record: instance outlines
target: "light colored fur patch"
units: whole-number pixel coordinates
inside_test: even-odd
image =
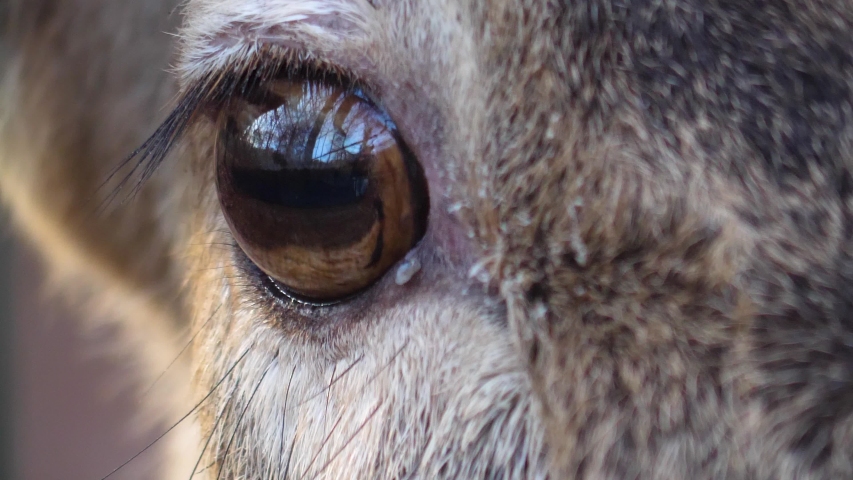
[[[247,1],[229,0],[195,0],[189,2],[186,10],[187,16],[182,36],[183,40],[182,57],[177,70],[183,80],[190,81],[235,62],[245,61],[262,45],[286,44],[290,46],[310,44],[313,49],[331,51],[344,45],[351,48],[365,38],[377,25],[373,14],[375,10],[366,0],[276,0],[272,1],[256,0]]]

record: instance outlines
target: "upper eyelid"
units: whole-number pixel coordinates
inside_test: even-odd
[[[220,70],[254,56],[260,49],[276,46],[295,51],[311,51],[315,57],[334,57],[337,53],[345,51],[344,61],[357,56],[359,44],[370,41],[373,32],[380,31],[376,2],[369,0],[246,0],[242,2],[224,2],[212,0],[190,0],[185,9],[186,21],[181,33],[181,54],[177,70],[180,78],[190,81],[204,77],[212,71]]]

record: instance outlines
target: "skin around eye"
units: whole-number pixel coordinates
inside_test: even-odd
[[[216,169],[217,187],[222,210],[235,239],[247,256],[264,272],[292,294],[309,300],[328,301],[350,296],[372,285],[425,235],[429,199],[422,169],[387,115],[357,91],[317,81],[280,81],[271,82],[261,102],[238,101],[224,113]]]

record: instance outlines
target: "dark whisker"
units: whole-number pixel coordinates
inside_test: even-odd
[[[364,354],[363,354],[349,366],[327,386],[321,390],[305,398],[295,406],[297,408],[303,405],[325,393],[335,384],[347,374],[360,362],[364,359]],[[408,338],[401,347],[392,355],[390,359],[373,373],[362,388],[373,381],[386,369],[391,365],[408,345]]]
[[[239,377],[229,392],[225,403],[217,414],[214,423],[208,436],[203,446],[196,463],[191,473],[190,480],[192,480],[197,473],[200,473],[210,468],[216,464],[216,460],[212,461],[211,463],[201,470],[197,470],[208,448],[212,441],[213,437],[217,435],[220,422],[229,415],[231,411],[230,407],[235,398],[235,394],[240,385]]]
[[[385,370],[390,367],[393,363],[408,345],[408,338],[404,343],[391,357],[384,365],[376,370],[360,389],[363,389],[374,380]],[[345,444],[339,451],[335,453],[318,473],[317,476],[330,465],[336,456],[340,454],[353,439],[363,428],[373,415],[379,410],[380,403],[369,416],[367,420],[359,427],[355,433]],[[339,418],[332,430],[324,440],[320,448],[303,474],[303,478],[307,474],[310,468],[324,448],[341,419]],[[335,382],[344,376],[363,356],[352,365],[339,376],[335,380]],[[331,388],[331,384],[326,388]],[[316,397],[317,395],[311,396]]]
[[[361,392],[365,388],[371,383],[385,370],[390,367],[408,345],[410,341],[407,339],[404,343],[391,357],[385,364],[381,367],[361,386],[360,390]]]
[[[284,480],[286,480],[289,476],[291,464],[293,453],[295,449],[295,445],[297,438],[298,433],[295,433],[292,441],[290,447],[285,466],[284,476]]]
[[[201,405],[209,399],[218,388],[233,372],[237,366],[246,356],[249,352],[248,348],[234,363],[226,372],[225,374],[212,388],[193,408],[154,440],[145,447],[139,452],[117,467],[107,475],[100,479],[105,480],[109,478],[147,451],[173,430],[185,420],[191,416]]]
[[[277,359],[277,354],[271,360],[260,377],[245,405],[237,419],[235,426],[227,444],[223,455],[222,456],[222,468],[220,468],[217,474],[216,480],[220,479],[227,461],[230,450],[239,430],[245,415],[252,403],[263,381],[270,369]]]
[[[321,390],[305,398],[299,403],[296,406],[297,408],[322,395],[328,391],[335,384],[348,373],[359,363],[364,359],[364,354],[362,354],[349,366],[337,377],[332,379],[328,385]]]
[[[335,423],[332,428],[326,436],[315,454],[307,466],[300,479],[304,478],[307,473],[311,468],[323,450],[330,440],[333,434],[337,429],[340,423],[343,419],[343,414],[341,414]]]
[[[165,374],[179,359],[196,339],[200,332],[204,330],[221,308],[222,304],[220,304],[209,317],[195,333],[181,350],[178,354],[142,394],[142,397],[147,396],[156,384],[162,379]]]
[[[335,376],[337,367],[337,362],[334,366],[330,377],[330,381],[328,387],[326,387],[326,401],[324,411],[324,422],[323,424],[325,429],[328,414],[328,410],[330,402],[331,393],[331,389],[332,385],[335,380]]]
[[[287,413],[287,406],[290,396],[291,385],[295,374],[296,365],[294,365],[286,390],[283,408],[282,427],[282,447],[284,444],[285,424]],[[297,428],[294,431],[294,437],[291,443],[285,467],[284,477],[286,480],[290,468],[290,464],[295,446],[297,435]],[[298,414],[297,416],[297,422],[298,420]]]
[[[332,455],[329,459],[317,473],[313,478],[318,478],[331,464],[349,445],[372,419],[378,412],[382,406],[382,401],[371,412],[365,420],[347,440],[341,448]],[[306,475],[308,471],[306,468]]]

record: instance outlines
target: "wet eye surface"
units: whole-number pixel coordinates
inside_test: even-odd
[[[389,117],[357,90],[321,82],[280,80],[273,82],[254,100],[235,101],[223,114],[216,173],[218,193],[223,213],[239,246],[256,265],[290,295],[307,301],[326,302],[348,297],[372,285],[420,240],[425,233],[429,202],[423,172],[415,157],[403,142]]]

